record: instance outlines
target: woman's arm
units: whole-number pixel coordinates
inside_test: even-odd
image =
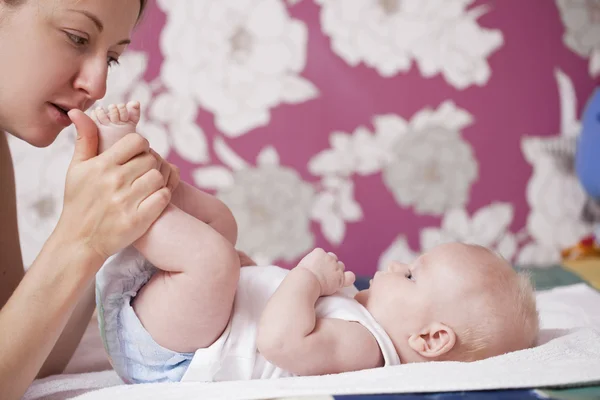
[[[90,322],[95,306],[95,280],[92,281],[85,290],[83,295],[71,315],[60,337],[45,361],[36,378],[40,378],[63,373],[79,344]]]
[[[2,309],[23,278],[24,274],[21,251],[17,226],[17,213],[14,174],[11,157],[5,135],[0,133],[0,187],[3,188],[0,198],[0,254],[0,309]],[[95,307],[94,288],[92,283],[89,287],[73,313],[63,333],[39,372],[38,377],[43,377],[54,374],[61,373],[65,368],[72,356],[84,333]]]
[[[107,258],[140,237],[157,218],[170,201],[170,191],[164,187],[163,177],[154,169],[155,159],[150,155],[148,141],[136,134],[128,135],[117,148],[97,156],[97,131],[94,122],[78,110],[72,110],[69,114],[77,127],[78,135],[74,154],[67,175],[63,209],[57,226],[37,257],[14,291],[1,286],[3,298],[10,297],[0,311],[0,399],[19,399],[40,370],[70,319],[90,320],[86,315],[90,299],[83,295],[90,286],[97,271]],[[14,182],[11,168],[2,165],[8,157],[0,157],[1,177],[6,183],[11,175],[11,185],[1,188],[3,214],[13,204],[6,192],[14,200]],[[0,254],[0,271],[22,271],[21,261],[9,262],[17,254],[10,251],[6,257],[3,250]],[[3,236],[15,241],[16,229],[7,230],[2,223],[0,230]],[[8,154],[7,141],[3,136],[1,155]],[[79,303],[83,312],[72,312]]]
[[[90,284],[96,271],[103,263],[103,258],[84,245],[71,244],[52,238],[46,244],[11,297],[0,312],[0,399],[15,399],[20,397],[37,374],[63,331],[76,305]],[[55,364],[49,359],[50,365]]]

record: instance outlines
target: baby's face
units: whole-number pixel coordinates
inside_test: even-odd
[[[479,247],[457,243],[439,245],[410,263],[391,262],[386,271],[379,271],[374,275],[369,288],[357,294],[356,299],[363,304],[388,333],[395,342],[416,333],[432,321],[442,321],[448,325],[456,321],[464,314],[465,302],[485,290],[486,280],[482,278],[482,273],[485,269],[473,267],[483,263],[494,262],[498,263],[501,259],[487,250]]]

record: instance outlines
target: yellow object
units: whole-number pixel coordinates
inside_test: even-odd
[[[577,258],[569,260],[563,260],[562,264],[564,269],[569,270],[583,279],[591,286],[600,291],[600,256],[596,255],[589,255],[591,256]]]

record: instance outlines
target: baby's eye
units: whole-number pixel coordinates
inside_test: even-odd
[[[410,280],[413,280],[414,282],[414,276],[413,278],[412,272],[408,271],[405,275],[406,278]]]

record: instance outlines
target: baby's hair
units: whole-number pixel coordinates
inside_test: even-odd
[[[537,309],[535,291],[530,274],[525,272],[505,273],[494,269],[503,267],[496,264],[484,278],[488,280],[488,291],[481,299],[487,314],[476,321],[471,321],[466,328],[457,331],[458,344],[454,357],[462,361],[473,361],[489,357],[491,353],[499,349],[503,352],[515,351],[533,347],[536,342],[539,330],[539,315]],[[510,263],[500,254],[484,247],[474,245],[490,252],[509,267]],[[500,328],[513,334],[499,337],[497,332]]]

